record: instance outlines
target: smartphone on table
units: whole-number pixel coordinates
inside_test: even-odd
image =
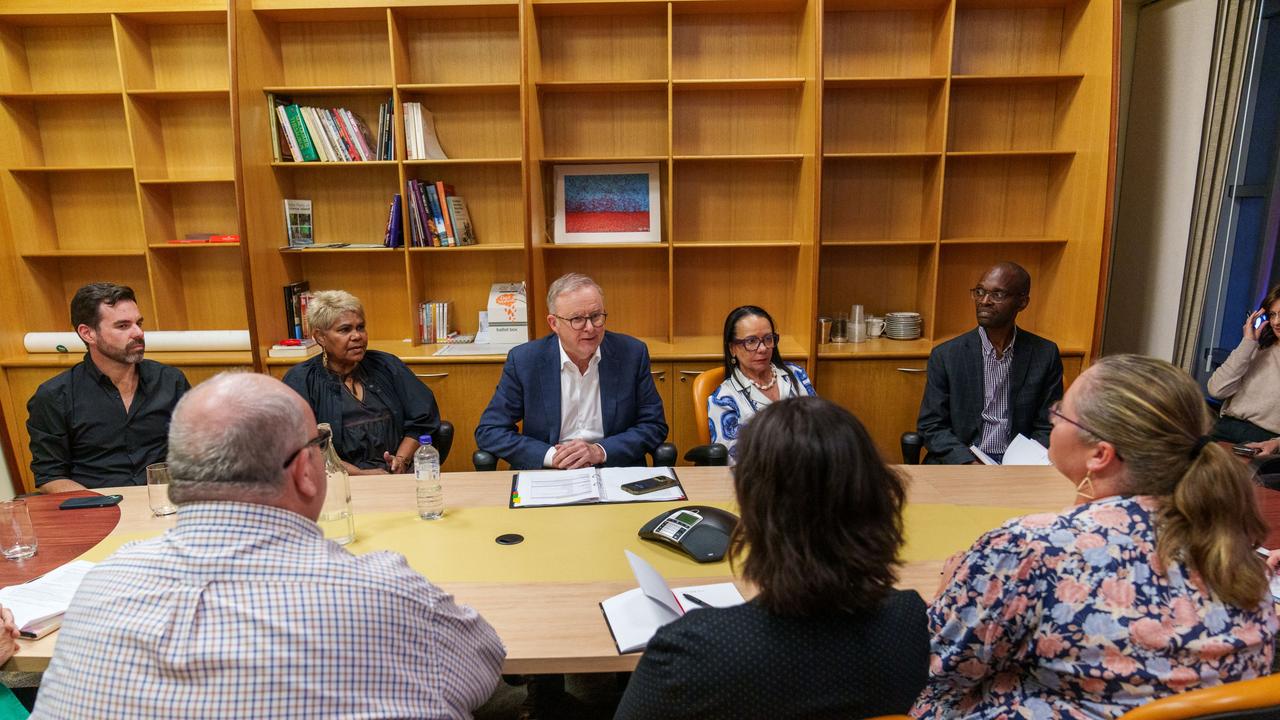
[[[677,482],[674,478],[667,476],[660,475],[624,484],[620,486],[624,491],[634,495],[639,495],[653,492],[675,486]]]

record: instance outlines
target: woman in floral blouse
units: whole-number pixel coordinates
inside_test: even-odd
[[[932,639],[931,678],[911,713],[920,717],[1110,718],[1160,696],[1265,674],[1270,668],[1277,623],[1268,588],[1268,570],[1253,550],[1266,535],[1243,464],[1205,435],[1213,423],[1196,384],[1182,371],[1163,361],[1129,355],[1107,357],[1081,375],[1050,414],[1054,424],[1049,455],[1056,468],[1077,485],[1077,505],[1061,513],[1024,516],[986,534],[944,571],[944,581],[928,615]]]

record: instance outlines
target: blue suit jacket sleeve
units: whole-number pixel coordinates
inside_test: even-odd
[[[527,372],[531,378],[532,369],[517,369],[517,358],[523,356],[513,350],[508,354],[499,383],[490,402],[483,413],[475,431],[477,447],[506,460],[515,468],[524,469],[540,468],[550,444],[539,439],[520,434],[517,430],[517,424],[526,418],[525,398],[526,394],[521,375]]]
[[[611,428],[605,427],[606,436],[599,442],[607,453],[606,466],[636,466],[645,465],[645,454],[655,448],[665,440],[668,432],[663,405],[652,376],[648,351],[642,343],[635,342],[639,347],[637,361],[627,366],[633,376],[621,380],[635,388],[635,407],[633,420],[625,417],[625,406],[619,404],[617,433],[609,435]],[[605,392],[603,377],[601,392]]]

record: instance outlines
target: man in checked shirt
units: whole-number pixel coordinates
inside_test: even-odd
[[[958,464],[979,462],[969,446],[975,446],[999,463],[1012,439],[1019,433],[1047,447],[1051,428],[1049,417],[1050,407],[1063,397],[1063,370],[1057,344],[1017,327],[1016,316],[1030,304],[1031,280],[1029,273],[1015,262],[1000,262],[989,269],[969,292],[974,301],[978,328],[934,347],[927,364],[927,383],[918,418],[918,429],[928,451],[925,463]]]
[[[506,651],[489,623],[411,569],[400,554],[379,551],[357,556],[323,537],[316,524],[326,493],[323,451],[328,441],[302,397],[267,375],[223,373],[186,394],[175,409],[169,435],[170,497],[178,507],[176,526],[159,537],[127,545],[89,572],[68,610],[32,717],[61,718],[466,718],[491,695]]]

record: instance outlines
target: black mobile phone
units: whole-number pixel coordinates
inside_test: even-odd
[[[1232,451],[1237,455],[1247,457],[1253,457],[1260,453],[1262,449],[1255,447],[1250,447],[1242,444],[1232,445]]]
[[[62,502],[59,506],[59,510],[67,510],[106,507],[118,504],[122,499],[122,495],[100,495],[98,496],[86,496],[71,498]]]
[[[675,485],[677,481],[673,478],[668,476],[656,476],[620,485],[624,491],[634,495],[644,494],[671,487]]]

